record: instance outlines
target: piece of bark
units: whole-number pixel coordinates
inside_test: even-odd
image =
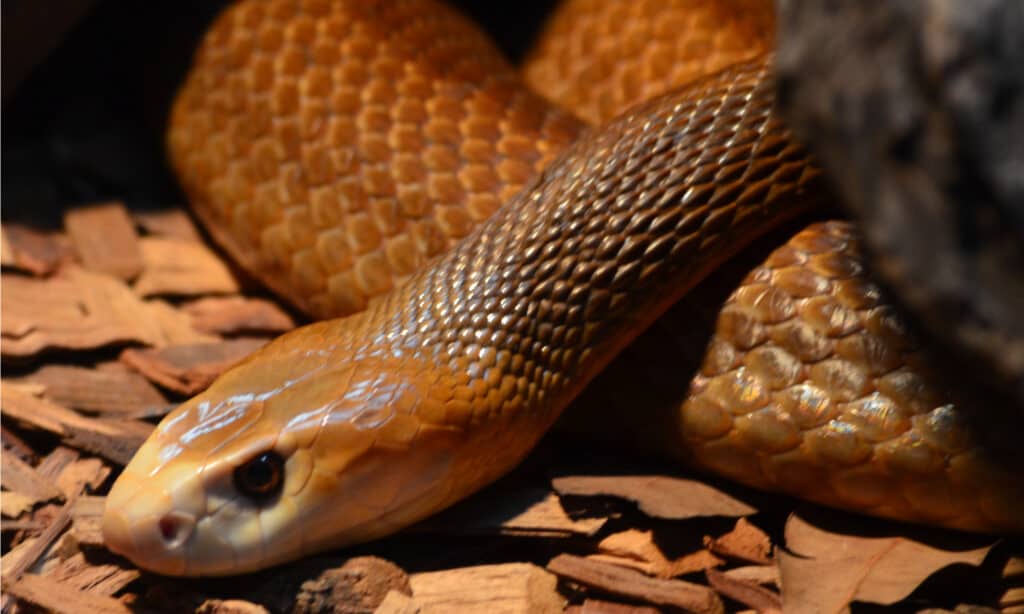
[[[15,582],[5,583],[5,590],[19,599],[37,606],[55,614],[78,614],[82,612],[93,614],[131,614],[131,610],[123,603],[113,598],[79,590],[47,577],[27,573]]]
[[[2,224],[0,228],[0,266],[31,274],[35,276],[44,276],[52,273],[64,262],[71,258],[70,248],[65,240],[58,235],[40,232],[29,227],[16,224]]]
[[[157,237],[146,237],[140,240],[144,269],[134,285],[135,292],[141,296],[148,297],[157,295],[194,296],[209,294],[237,294],[241,288],[228,267],[215,253],[200,243]]]
[[[658,605],[680,608],[688,611],[702,613],[724,613],[724,606],[714,591],[708,587],[682,581],[651,578],[637,571],[612,564],[595,561],[569,554],[562,554],[557,556],[548,563],[547,569],[560,576],[581,584],[595,588],[605,592]]]
[[[711,587],[720,594],[750,607],[759,613],[770,614],[782,614],[782,601],[779,594],[756,583],[742,580],[713,569],[706,569],[705,574]]]
[[[168,401],[146,378],[118,363],[111,363],[104,369],[91,369],[69,365],[49,364],[18,380],[42,384],[45,388],[44,396],[55,403],[78,410],[114,416],[129,417],[152,416],[166,409]]]
[[[913,592],[928,576],[949,565],[960,563],[977,566],[984,560],[992,545],[962,550],[941,549],[902,537],[866,537],[835,532],[815,526],[796,515],[791,515],[786,524],[785,533],[787,551],[781,550],[776,553],[784,604],[787,612],[841,612],[854,600],[887,605],[898,602]]]
[[[66,440],[68,444],[98,455],[122,466],[126,465],[149,436],[155,427],[151,424],[135,420],[87,419],[85,423],[65,425],[69,436]]]
[[[294,321],[284,310],[269,300],[239,296],[206,297],[185,304],[181,309],[191,317],[192,326],[197,330],[207,333],[221,335],[256,334],[277,334],[285,332],[295,327]]]
[[[0,532],[24,531],[39,532],[44,528],[43,524],[35,519],[25,518],[26,519],[6,520],[0,520]],[[0,499],[1,504],[4,499]]]
[[[58,445],[48,454],[41,460],[36,469],[40,474],[51,481],[55,482],[66,467],[80,458],[79,452],[73,448],[63,445]]]
[[[228,600],[210,599],[205,601],[195,610],[195,614],[269,614],[269,610],[261,605],[242,600],[234,599]]]
[[[439,614],[451,612],[470,614],[493,614],[497,612],[512,614],[561,614],[564,600],[556,590],[557,582],[555,576],[534,565],[526,563],[507,563],[496,565],[485,565],[414,574],[410,578],[413,594],[413,600],[421,614]]]
[[[94,595],[110,596],[117,593],[130,583],[141,576],[141,572],[136,569],[125,568],[114,564],[95,564],[87,561],[83,553],[78,553],[64,560],[46,576],[65,585],[75,589],[86,591]]]
[[[162,338],[159,330],[146,316],[144,303],[120,281],[107,275],[90,272],[73,266],[63,267],[55,276],[45,279],[36,279],[15,275],[2,275],[3,292],[0,296],[1,309],[4,316],[0,324],[2,335],[2,353],[4,357],[29,357],[47,349],[89,350],[116,344],[136,343],[146,345],[159,345]]]
[[[0,424],[0,440],[2,440],[3,453],[13,455],[25,462],[31,464],[35,462],[36,454],[32,449],[22,438],[12,431],[8,429],[4,425]]]
[[[72,533],[80,544],[91,546],[104,546],[102,531],[102,520],[105,503],[105,497],[99,496],[81,496],[76,499],[75,505],[71,508],[72,526]]]
[[[390,591],[374,612],[374,614],[419,614],[421,610],[412,597],[396,591]]]
[[[21,550],[18,558],[3,566],[2,576],[5,583],[9,581],[13,582],[18,580],[26,571],[36,564],[38,560],[57,539],[63,532],[70,522],[71,518],[71,510],[75,504],[75,499],[70,499],[62,506],[57,514],[29,547]]]
[[[779,577],[778,568],[774,564],[770,565],[753,565],[735,568],[723,572],[732,578],[746,582],[750,582],[765,585],[773,585],[778,586],[779,582]]]
[[[545,493],[541,498],[539,489],[534,492],[534,496],[539,497],[536,502],[529,505],[519,513],[506,518],[500,523],[501,532],[505,534],[536,535],[560,533],[589,536],[596,534],[606,522],[606,517],[574,519],[568,516],[555,493]]]
[[[64,224],[72,245],[84,266],[90,270],[107,274],[125,281],[130,281],[138,276],[143,267],[143,261],[134,224],[123,204],[115,202],[85,207],[74,208],[64,215]]]
[[[725,564],[723,560],[716,557],[709,551],[703,549],[675,559],[669,559],[654,541],[652,532],[633,529],[629,529],[606,536],[598,545],[599,554],[587,555],[590,559],[608,562],[636,569],[646,574],[662,578],[670,578]]]
[[[159,349],[128,349],[121,354],[120,360],[138,371],[151,381],[167,389],[183,395],[190,396],[202,391],[222,373],[265,344],[268,340],[262,339],[243,338],[218,342],[166,347]]]
[[[160,331],[161,339],[160,347],[204,343],[214,343],[220,340],[217,336],[199,331],[195,328],[189,315],[175,308],[165,301],[157,299],[150,299],[145,302],[145,308],[147,316]]]
[[[87,491],[94,492],[102,485],[112,470],[98,458],[91,457],[77,460],[65,467],[56,481],[57,486],[66,498],[83,494]]]
[[[122,465],[127,463],[137,449],[153,430],[153,425],[135,420],[121,420],[89,418],[70,410],[22,391],[13,386],[0,387],[0,406],[6,415],[19,421],[54,433],[63,437],[66,444],[97,454]]]
[[[40,398],[18,385],[8,383],[0,387],[0,409],[5,417],[62,436],[66,434],[63,423],[64,420],[70,419],[71,410],[65,408]]]
[[[16,518],[28,511],[40,500],[34,497],[16,492],[4,491],[0,496],[0,514],[6,517],[12,518]]]
[[[409,577],[402,569],[389,561],[371,556],[351,558],[340,567],[326,570],[314,579],[303,582],[290,611],[294,614],[317,614],[371,612],[380,605],[390,591],[412,594]]]
[[[1001,577],[1004,586],[1008,586],[997,602],[1002,612],[1014,612],[1018,614],[1024,611],[1024,556],[1011,556],[1007,561],[1002,570]]]
[[[36,470],[16,456],[9,454],[2,454],[0,458],[0,482],[5,489],[30,497],[36,502],[46,501],[61,497],[61,492],[56,484],[38,474]]]
[[[566,614],[659,614],[658,610],[652,607],[646,606],[637,606],[611,602],[602,600],[586,599],[582,605],[571,607],[566,609]]]
[[[202,239],[198,230],[185,211],[179,208],[163,210],[135,212],[134,217],[136,222],[146,233],[161,237],[181,240],[187,242],[201,243]]]
[[[765,533],[744,518],[740,518],[733,529],[729,532],[716,538],[704,536],[704,544],[711,552],[726,557],[732,558],[759,565],[769,565],[773,562],[771,540]]]
[[[0,570],[5,575],[9,575],[12,568],[16,565],[21,565],[21,561],[27,556],[32,553],[39,538],[37,537],[28,537],[22,541],[14,544],[0,559]]]
[[[524,536],[567,537],[571,535],[591,536],[597,533],[608,519],[604,517],[573,519],[565,511],[556,495],[545,489],[534,488],[502,492],[501,498],[489,497],[476,497],[461,503],[442,513],[414,526],[411,530],[418,532],[438,532],[448,534],[499,534]]]
[[[1019,579],[1024,581],[1024,556],[1010,556],[1005,565],[1001,574],[1004,579]]]
[[[628,475],[624,476],[571,476],[555,478],[552,482],[553,487],[560,495],[591,496],[610,496],[623,498],[636,502],[640,510],[649,516],[675,520],[708,516],[744,516],[756,513],[756,509],[743,502],[699,481],[655,475]]]
[[[1013,587],[1006,590],[1000,597],[998,603],[999,611],[1003,613],[1008,613],[1019,614],[1024,611],[1024,587]]]

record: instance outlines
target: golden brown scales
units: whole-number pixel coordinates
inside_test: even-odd
[[[228,573],[273,564],[316,549],[379,537],[451,503],[512,468],[588,379],[677,296],[767,227],[814,204],[817,173],[772,114],[772,85],[766,55],[631,111],[607,127],[586,133],[533,184],[526,183],[580,130],[579,124],[521,87],[515,73],[463,19],[433,2],[409,0],[395,3],[243,2],[224,14],[208,37],[175,109],[170,139],[171,155],[197,210],[226,248],[281,294],[318,316],[371,308],[351,319],[318,324],[290,333],[257,354],[168,417],[111,493],[107,541],[141,565],[169,573]],[[870,313],[847,332],[838,309],[775,314],[770,292],[746,304],[743,290],[723,314],[716,343],[682,411],[683,433],[697,460],[753,484],[783,488],[816,500],[898,517],[975,529],[1020,529],[1019,494],[966,461],[975,451],[961,442],[950,410],[902,396],[898,385],[885,399],[903,406],[865,405],[888,374],[912,368],[900,351],[883,349],[884,369],[873,361]],[[231,473],[267,449],[287,460],[282,503],[261,507],[231,494]],[[785,357],[753,332],[777,315],[803,328]],[[868,300],[838,275],[824,276],[819,303]],[[815,274],[813,263],[850,261],[842,241],[803,262]],[[529,187],[486,224],[470,230],[523,184]],[[965,478],[982,493],[950,505],[946,492],[962,495]],[[412,270],[465,235],[471,237],[418,272]],[[814,278],[797,270],[782,287],[802,292],[796,278]],[[815,464],[803,473],[782,471],[806,460]],[[811,403],[828,396],[830,412]],[[807,393],[793,404],[793,388]]]

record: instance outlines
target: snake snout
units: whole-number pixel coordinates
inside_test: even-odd
[[[197,494],[199,487],[195,480],[181,480],[182,475],[197,473],[194,463],[186,463],[176,471],[161,470],[161,443],[155,440],[144,445],[118,478],[107,497],[102,526],[105,543],[109,549],[152,571],[169,575],[180,575],[186,572],[186,563],[199,531],[198,523],[205,511],[205,498]]]
[[[135,562],[146,560],[146,567],[160,573],[177,575],[183,572],[185,563],[185,545],[196,528],[196,520],[192,515],[176,511],[163,512],[157,508],[161,507],[157,501],[134,502],[131,508],[108,505],[104,513],[103,522],[104,541],[109,549]]]

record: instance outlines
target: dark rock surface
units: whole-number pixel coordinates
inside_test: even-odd
[[[780,0],[779,99],[787,120],[819,158],[865,231],[878,274],[889,284],[937,344],[944,347],[950,371],[968,373],[979,391],[996,397],[992,405],[1019,411],[1024,405],[1024,3],[1017,0],[893,0],[881,3],[852,0]]]

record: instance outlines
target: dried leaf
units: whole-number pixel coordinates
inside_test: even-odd
[[[262,339],[243,338],[219,342],[172,346],[159,349],[128,349],[121,354],[120,360],[138,371],[150,380],[163,387],[186,396],[191,396],[205,389],[222,373],[265,344],[268,340]]]
[[[636,502],[640,510],[653,517],[669,519],[683,519],[708,516],[744,516],[756,513],[756,509],[737,499],[699,481],[655,475],[628,475],[624,476],[574,476],[555,478],[552,483],[555,490],[561,495],[594,496],[611,496],[624,498]]]
[[[191,317],[192,326],[197,330],[209,333],[231,335],[244,334],[277,334],[285,332],[295,327],[295,323],[287,313],[273,302],[263,299],[234,296],[228,297],[207,297],[185,304],[182,309]]]
[[[72,209],[65,214],[64,223],[72,244],[85,267],[90,270],[101,273],[105,273],[122,280],[129,281],[135,278],[142,271],[143,265],[138,239],[134,225],[122,203],[114,202]]]
[[[542,614],[561,614],[564,600],[556,590],[556,578],[545,570],[529,563],[508,563],[497,565],[486,565],[414,574],[409,578],[413,591],[413,599],[421,614],[441,614],[451,612],[487,614],[498,612],[528,612]]]
[[[144,304],[120,281],[111,277],[69,266],[64,268],[56,276],[46,279],[35,279],[14,275],[2,275],[3,292],[0,299],[3,316],[0,326],[3,337],[2,352],[4,357],[28,357],[47,349],[62,349],[77,350],[94,349],[114,344],[133,343],[156,346],[162,339],[160,331],[146,316]]]
[[[635,570],[567,554],[562,554],[557,556],[548,563],[548,570],[560,576],[605,592],[658,605],[680,608],[688,611],[702,613],[724,613],[724,606],[714,591],[708,587],[678,580],[671,580],[651,578]]]
[[[198,230],[184,210],[178,208],[164,210],[135,212],[134,216],[136,223],[148,233],[157,236],[176,239],[187,242],[201,243],[202,239]]]
[[[147,237],[140,240],[144,269],[133,287],[138,295],[146,297],[157,295],[194,296],[208,294],[234,294],[239,292],[239,285],[226,264],[218,258],[214,252],[199,243],[156,237]]]
[[[760,565],[768,565],[772,563],[772,546],[770,538],[762,531],[744,518],[740,518],[733,529],[728,533],[716,538],[704,537],[704,544],[713,552],[720,555]]]
[[[45,366],[17,381],[37,383],[45,386],[45,397],[58,404],[83,411],[117,415],[126,417],[149,416],[166,409],[168,401],[148,380],[119,363],[111,363],[102,369],[89,369],[76,366],[52,364]]]
[[[750,607],[760,613],[773,614],[782,614],[782,602],[780,594],[760,586],[756,583],[744,581],[717,570],[707,569],[705,573],[710,585],[720,594]]]
[[[0,229],[0,265],[37,276],[45,276],[56,270],[61,263],[71,258],[71,252],[66,242],[59,235],[44,233],[16,224],[4,224]]]
[[[965,550],[946,550],[902,537],[867,537],[833,532],[812,525],[794,513],[787,521],[785,532],[787,551],[776,552],[786,612],[809,612],[828,613],[844,611],[850,602],[857,601],[890,605],[907,597],[929,576],[943,568],[956,563],[979,565],[991,549],[991,545]]]

